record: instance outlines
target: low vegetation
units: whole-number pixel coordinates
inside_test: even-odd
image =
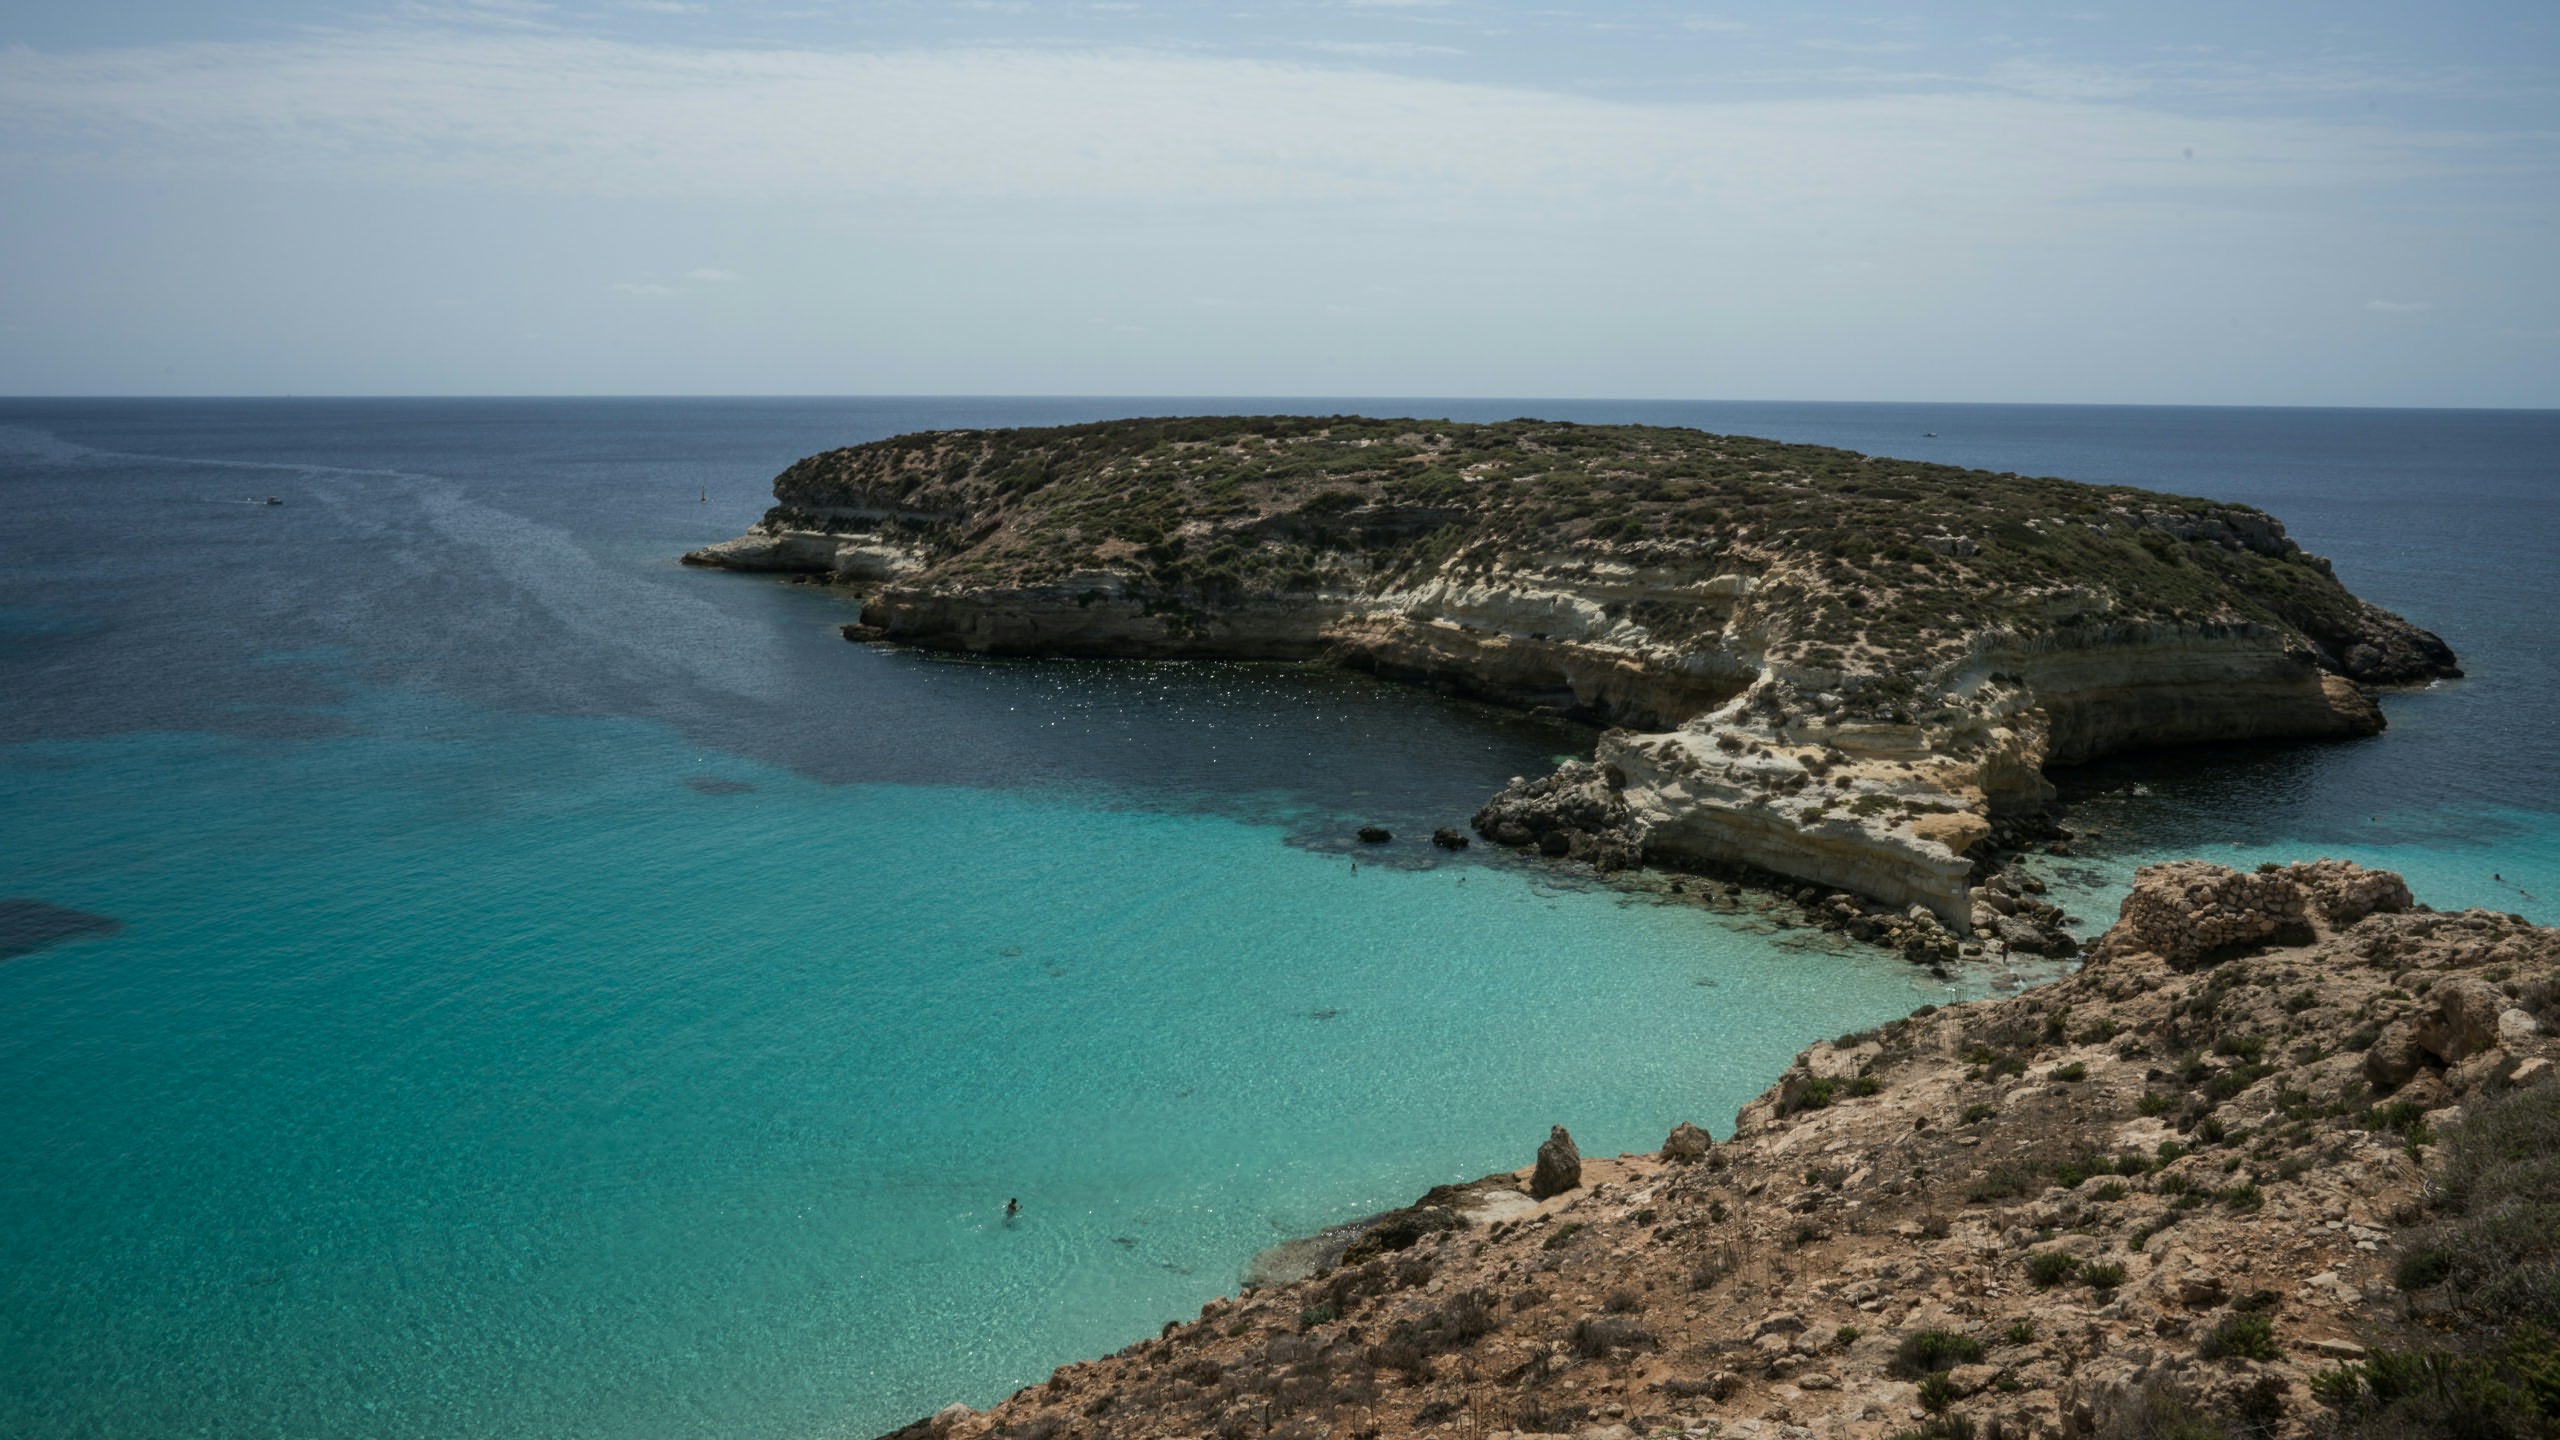
[[[1771,638],[1775,655],[1831,669],[1897,672],[1959,655],[1981,630],[2154,623],[2292,626],[2340,654],[2362,620],[2360,604],[2260,511],[2228,503],[1663,427],[1270,416],[1136,419],[1055,428],[918,433],[807,458],[778,477],[772,523],[791,528],[890,530],[932,555],[932,584],[1067,584],[1074,575],[1109,572],[1141,584],[1164,613],[1439,574],[1487,574],[1527,554],[1758,576],[1755,603],[1790,617]],[[1636,619],[1667,640],[1722,625],[1719,611],[1653,605]]]

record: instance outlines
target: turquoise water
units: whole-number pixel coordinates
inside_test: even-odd
[[[16,746],[4,773],[12,825],[47,816],[45,853],[12,851],[0,887],[118,916],[125,932],[1,967],[1,1149],[12,1155],[0,1333],[8,1434],[789,1435],[880,1428],[958,1395],[985,1401],[1067,1357],[1110,1350],[1223,1292],[1255,1249],[1444,1181],[1524,1160],[1548,1123],[1568,1122],[1595,1153],[1652,1145],[1683,1115],[1719,1124],[1804,1041],[1946,996],[1913,969],[1873,956],[1800,955],[1700,916],[1477,864],[1395,870],[1287,845],[1275,826],[1065,798],[914,786],[833,786],[701,750],[645,723],[523,719],[385,691],[352,703],[363,737],[289,743],[168,735]]]
[[[0,1435],[795,1436],[875,1433],[956,1398],[984,1402],[1228,1293],[1257,1248],[1527,1158],[1553,1122],[1597,1153],[1651,1146],[1684,1117],[1720,1131],[1801,1044],[1960,994],[1901,964],[1416,843],[1504,781],[1589,747],[1590,732],[1300,667],[958,662],[844,645],[840,599],[758,578],[681,571],[670,558],[759,514],[771,473],[804,452],[903,429],[1255,404],[958,400],[643,402],[0,402],[0,897],[111,918],[0,963]],[[2474,678],[2389,702],[2394,731],[2370,743],[2129,757],[2062,777],[2096,844],[2047,868],[2097,924],[2133,863],[2195,852],[2237,863],[2339,853],[2405,870],[2426,899],[2560,919],[2560,677],[2539,614],[2553,587],[2554,416],[1487,403],[1475,411],[1690,423],[1893,451],[1940,430],[1938,459],[2152,483],[2267,503],[2358,590],[2447,634]],[[1297,402],[1289,408],[1457,412],[1448,402]],[[1349,841],[1370,820],[1400,832],[1385,853]]]

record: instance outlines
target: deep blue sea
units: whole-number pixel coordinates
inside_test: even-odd
[[[1589,732],[1305,667],[965,661],[844,644],[845,602],[819,590],[675,565],[761,514],[773,472],[805,453],[919,428],[1242,410],[1667,423],[2237,499],[2271,508],[2355,590],[2446,635],[2472,678],[2387,701],[2393,729],[2369,742],[2122,758],[2064,778],[2095,844],[2052,868],[2096,925],[2144,859],[2348,856],[2405,870],[2426,900],[2560,919],[2560,413],[1607,403],[1599,401],[640,400],[0,401],[0,1434],[16,1437],[794,1437],[874,1434],[957,1398],[980,1404],[1230,1293],[1257,1248],[1528,1158],[1554,1122],[1595,1153],[1651,1147],[1681,1118],[1719,1131],[1802,1044],[1995,984],[1942,985],[1895,960],[1412,840],[1593,739]],[[1405,837],[1385,857],[1345,843],[1367,821]]]

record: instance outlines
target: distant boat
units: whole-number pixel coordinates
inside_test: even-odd
[[[278,506],[284,503],[279,497],[271,495],[264,498],[263,504],[269,506]]]
[[[1922,438],[1937,438],[1937,432],[1924,432]]]

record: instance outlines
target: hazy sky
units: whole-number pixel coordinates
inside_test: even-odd
[[[1510,3],[1506,0],[1271,0],[1249,5],[819,0],[10,0],[0,8],[0,393],[939,393],[1453,395],[2556,406],[2560,387],[2560,3],[2148,1],[2090,8]]]

